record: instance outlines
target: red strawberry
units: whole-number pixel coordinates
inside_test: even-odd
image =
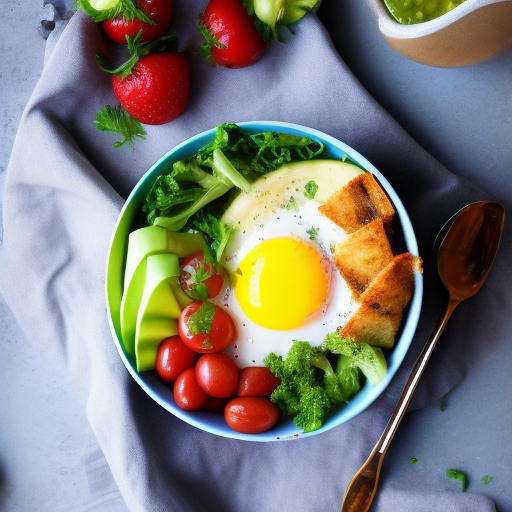
[[[201,47],[201,52],[209,58],[213,63],[226,68],[240,68],[252,65],[262,57],[266,49],[266,45],[244,5],[241,0],[210,0],[203,14],[200,15],[198,26],[207,43]]]
[[[143,21],[136,17],[126,17],[123,13],[118,17],[104,21],[102,27],[109,38],[118,43],[123,44],[126,42],[126,34],[133,38],[142,30],[143,34],[140,40],[146,42],[155,40],[163,36],[169,27],[172,19],[173,9],[172,0],[136,0],[135,4],[139,9],[148,14],[153,22],[152,24]]]
[[[138,43],[140,33],[135,39],[127,38],[131,58],[119,68],[113,71],[112,83],[115,94],[119,102],[129,114],[142,123],[150,125],[164,124],[173,120],[180,116],[187,104],[190,81],[190,67],[187,57],[182,53],[176,51],[177,41],[175,36],[166,36],[156,41],[149,43]],[[100,59],[98,59],[100,65],[104,69]]]

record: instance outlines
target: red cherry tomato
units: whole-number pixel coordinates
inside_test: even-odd
[[[163,340],[159,345],[155,363],[156,370],[161,379],[167,382],[174,382],[179,375],[186,369],[194,365],[198,354],[184,344],[179,336],[173,336]]]
[[[102,23],[102,27],[109,38],[115,42],[121,44],[126,44],[126,35],[129,35],[132,39],[142,30],[143,33],[140,40],[144,42],[154,41],[164,35],[171,23],[173,11],[172,0],[136,0],[135,3],[138,8],[143,11],[154,21],[154,25],[144,22],[137,18],[130,20],[123,17],[107,20]]]
[[[265,51],[266,47],[265,43],[248,13],[241,0],[210,0],[204,12],[200,18],[200,23],[219,44],[207,44],[205,48],[209,48],[211,57],[214,63],[227,68],[240,68],[252,65],[261,58]]]
[[[195,368],[195,373],[198,384],[208,395],[218,398],[226,398],[235,395],[238,386],[240,371],[236,365],[227,355],[220,353],[205,354],[200,357]]]
[[[207,401],[202,408],[202,410],[213,412],[222,412],[229,401],[229,397],[227,398],[223,398],[209,397]]]
[[[197,301],[184,308],[178,320],[178,328],[179,334],[183,342],[190,348],[199,353],[212,353],[221,352],[226,349],[236,336],[236,329],[233,321],[229,314],[219,306],[206,302]]]
[[[221,291],[224,285],[224,278],[217,267],[210,262],[205,261],[204,253],[200,251],[182,259],[180,263],[181,270],[180,279],[180,283],[182,288],[186,294],[195,300],[205,300],[216,297]]]
[[[208,400],[208,395],[199,385],[195,376],[195,369],[191,367],[185,370],[179,375],[174,384],[173,394],[176,404],[182,409],[191,411],[201,409]]]
[[[232,429],[238,432],[250,434],[257,434],[268,430],[274,426],[277,422],[279,417],[279,410],[274,404],[265,398],[255,397],[242,397],[231,400],[227,405],[224,411],[225,420]]]
[[[280,383],[280,379],[273,375],[269,369],[265,367],[247,367],[242,370],[237,391],[237,395],[241,397],[260,397],[269,396],[272,392]]]

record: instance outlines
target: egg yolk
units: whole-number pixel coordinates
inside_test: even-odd
[[[257,324],[270,329],[279,330],[295,329],[311,320],[315,312],[321,311],[328,298],[331,269],[331,265],[325,256],[312,246],[294,238],[276,238],[265,240],[249,252],[240,263],[238,276],[234,291],[239,304],[247,317]]]

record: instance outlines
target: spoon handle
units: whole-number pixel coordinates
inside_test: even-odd
[[[413,394],[436,344],[455,308],[461,301],[451,298],[445,310],[440,316],[433,330],[415,364],[396,406],[382,434],[368,458],[353,478],[346,490],[342,505],[341,512],[367,512],[375,495],[381,467],[385,454],[395,434],[408,406]]]

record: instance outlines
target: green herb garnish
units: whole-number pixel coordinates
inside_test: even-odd
[[[204,302],[198,309],[194,314],[192,314],[189,320],[188,325],[190,333],[194,335],[203,333],[207,333],[211,331],[214,316],[215,312],[215,307],[210,303]]]
[[[413,465],[417,464],[418,461],[417,458],[413,457],[410,460],[410,464]]]
[[[462,491],[464,492],[466,491],[468,479],[465,473],[460,470],[453,469],[449,469],[445,475],[449,478],[455,479],[460,481],[462,486]]]
[[[487,475],[486,475],[481,479],[484,484],[485,485],[489,484],[491,480],[493,480],[494,477]]]
[[[95,127],[102,131],[108,131],[118,133],[124,137],[123,141],[113,143],[114,148],[120,147],[127,143],[133,147],[134,143],[133,140],[135,136],[145,140],[147,134],[139,121],[134,118],[120,105],[114,107],[107,105],[97,113],[93,123]]]
[[[319,187],[317,183],[315,181],[311,180],[312,181],[307,182],[303,189],[305,189],[304,194],[305,197],[312,200],[315,196],[317,192]]]
[[[309,239],[312,240],[316,240],[317,237],[319,232],[319,228],[317,227],[311,227],[311,228],[306,230],[306,232],[309,236]]]
[[[280,205],[281,208],[288,210],[298,210],[298,206],[296,201],[294,197],[292,195],[287,203],[283,204]]]

